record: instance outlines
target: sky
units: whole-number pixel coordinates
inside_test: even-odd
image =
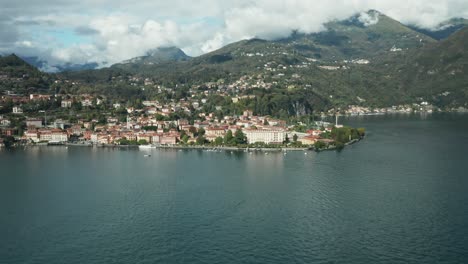
[[[217,49],[227,44],[244,39],[256,37],[267,39],[275,39],[288,36],[293,29],[303,33],[312,33],[324,30],[324,23],[337,19],[344,19],[371,9],[377,10],[405,24],[410,24],[433,30],[442,22],[454,17],[468,18],[468,0],[462,0],[235,0],[201,0],[195,1],[169,0],[79,0],[0,0],[0,54],[16,53],[25,56],[37,56],[51,64],[98,62],[101,67],[146,54],[149,50],[159,47],[176,46],[185,51],[188,55],[197,56]]]

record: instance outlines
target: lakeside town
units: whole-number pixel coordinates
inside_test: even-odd
[[[311,121],[307,124],[300,122],[289,124],[284,120],[267,116],[254,115],[253,110],[244,110],[241,115],[221,115],[200,111],[202,105],[207,103],[207,99],[195,100],[183,100],[163,104],[157,101],[141,101],[141,108],[129,107],[117,102],[109,105],[103,98],[89,95],[60,97],[42,94],[31,94],[27,97],[9,94],[2,97],[2,103],[11,105],[11,113],[0,114],[0,130],[3,138],[0,142],[1,146],[6,146],[5,138],[21,145],[55,145],[68,144],[88,146],[163,146],[167,147],[182,146],[188,147],[195,146],[278,148],[335,148],[351,141],[356,141],[364,136],[364,130],[344,127],[338,123],[338,115],[335,122]],[[95,118],[84,117],[87,110],[105,107],[110,108],[102,110],[105,114]],[[24,111],[29,106],[42,104],[53,110]],[[197,117],[190,119],[182,118],[174,114],[182,111],[190,115],[194,111]],[[69,119],[59,118],[61,113]]]

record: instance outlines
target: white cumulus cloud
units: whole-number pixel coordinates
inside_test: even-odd
[[[368,15],[365,11],[375,9],[405,24],[411,24],[430,29],[438,27],[441,22],[454,17],[468,17],[468,1],[464,0],[378,0],[235,0],[218,1],[214,0],[200,0],[195,3],[179,0],[164,1],[144,0],[137,1],[123,0],[84,0],[80,1],[54,0],[31,1],[27,0],[0,0],[0,53],[15,52],[20,54],[37,55],[54,63],[73,62],[73,63],[104,62],[111,64],[145,54],[148,50],[165,46],[177,46],[193,56],[212,51],[232,42],[254,37],[274,39],[288,36],[294,30],[304,33],[318,32],[324,29],[324,23],[337,19],[343,19],[359,13],[358,19],[366,26],[378,23],[378,16]]]

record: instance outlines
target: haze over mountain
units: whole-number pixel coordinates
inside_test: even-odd
[[[468,25],[468,20],[463,18],[454,18],[449,20],[448,20],[441,23],[436,27],[432,29],[421,28],[419,27],[410,25],[410,28],[433,38],[437,40],[441,40],[447,38],[452,34]]]
[[[160,48],[152,49],[146,53],[146,55],[138,57],[128,60],[122,62],[121,64],[145,64],[149,65],[173,61],[182,61],[189,60],[191,57],[187,55],[180,49],[176,47],[162,47]]]
[[[129,76],[149,79],[164,85],[202,84],[206,82],[218,82],[231,83],[244,76],[251,78],[261,77],[262,81],[275,83],[276,93],[297,87],[311,87],[313,92],[307,96],[315,97],[319,101],[328,101],[332,105],[360,104],[384,106],[426,100],[445,106],[466,104],[468,96],[466,78],[463,73],[467,72],[466,43],[467,28],[462,26],[465,21],[457,19],[440,26],[441,30],[433,32],[440,40],[431,37],[422,30],[407,26],[378,11],[372,10],[364,13],[359,13],[345,20],[335,20],[325,24],[325,31],[307,34],[294,31],[289,37],[272,40],[267,40],[256,38],[236,42],[197,57],[189,57],[181,49],[174,47],[156,48],[141,56],[98,70],[71,71],[57,76],[86,84],[86,92],[105,93],[111,92],[106,87],[112,87]],[[440,36],[445,35],[450,36],[445,39]]]
[[[149,50],[161,47],[178,47],[190,56],[198,56],[238,41],[254,38],[273,40],[285,38],[293,31],[303,34],[319,33],[326,29],[325,25],[331,21],[344,19],[371,9],[377,10],[407,25],[412,25],[425,30],[432,30],[440,28],[440,24],[454,17],[468,18],[468,5],[467,1],[453,0],[448,1],[424,0],[409,1],[404,0],[384,1],[362,0],[353,1],[343,0],[319,0],[315,1],[303,0],[288,1],[284,0],[227,1],[203,0],[194,5],[187,5],[185,1],[175,0],[170,2],[145,0],[137,1],[119,0],[117,5],[114,1],[106,0],[96,1],[86,0],[78,2],[61,0],[27,1],[15,1],[7,0],[2,2],[0,13],[0,53],[5,54],[15,53],[22,57],[38,57],[40,61],[48,62],[44,70],[62,70],[64,65],[86,65],[97,63],[99,67],[104,67],[137,57],[144,56]],[[361,19],[366,19],[365,14]]]

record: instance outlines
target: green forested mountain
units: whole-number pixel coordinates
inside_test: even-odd
[[[168,62],[183,61],[189,60],[191,57],[185,54],[181,49],[174,47],[162,47],[154,49],[149,51],[143,56],[137,57],[123,62],[118,64],[114,65],[114,67],[121,67],[125,68],[125,66],[136,67],[139,65],[151,65]]]
[[[409,62],[402,64],[398,71],[401,72],[401,81],[405,86],[405,90],[412,93],[417,96],[425,97],[430,96],[432,101],[440,105],[465,105],[468,101],[468,27],[465,27],[454,34],[447,39],[440,42],[428,46],[416,52]]]
[[[145,79],[163,87],[189,87],[193,85],[204,85],[209,82],[224,85],[232,84],[242,78],[249,84],[268,83],[268,90],[260,87],[243,91],[244,94],[256,94],[263,97],[272,96],[269,100],[274,101],[284,96],[295,99],[298,94],[306,99],[308,104],[318,104],[322,106],[343,106],[351,104],[357,104],[369,106],[385,106],[415,102],[423,100],[442,106],[464,106],[468,98],[466,77],[467,28],[456,28],[448,38],[440,39],[433,35],[427,35],[421,30],[409,27],[377,11],[360,14],[343,21],[333,21],[326,24],[326,30],[318,33],[310,34],[301,34],[295,31],[287,38],[271,41],[259,39],[244,40],[230,44],[218,50],[196,57],[189,57],[178,48],[160,48],[149,52],[145,55],[104,69],[62,73],[54,76],[59,79],[69,79],[80,83],[76,86],[53,85],[51,90],[69,93],[93,93],[124,98],[144,97],[150,99],[157,94],[154,86],[146,86],[141,82],[130,81],[137,79]],[[463,25],[462,20],[454,20],[451,24]]]
[[[441,23],[434,29],[426,29],[414,26],[410,26],[413,30],[417,31],[433,38],[433,39],[440,40],[445,39],[452,35],[452,34],[468,25],[468,20],[463,18],[454,18],[447,21]]]
[[[40,91],[44,91],[48,90],[50,82],[50,75],[41,72],[36,68],[30,65],[20,58],[14,54],[11,55],[0,57],[0,91],[5,90],[10,90],[19,93],[23,93]]]

